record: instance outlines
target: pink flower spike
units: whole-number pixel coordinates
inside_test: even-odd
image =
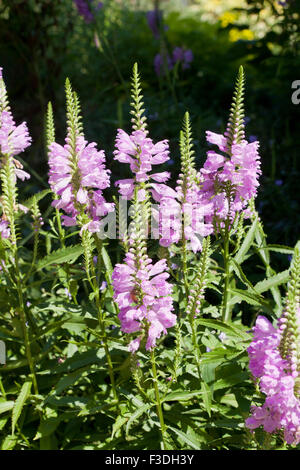
[[[52,190],[57,196],[56,200],[51,204],[55,207],[64,211],[63,223],[70,226],[78,224],[78,215],[85,215],[88,221],[81,229],[80,234],[84,230],[89,230],[91,233],[100,231],[101,217],[112,211],[114,206],[106,202],[101,190],[110,186],[110,171],[105,168],[105,155],[103,150],[98,151],[95,142],[89,143],[86,141],[83,135],[77,135],[75,145],[76,158],[74,167],[74,158],[73,151],[70,144],[70,130],[69,128],[64,147],[55,142],[51,143],[49,150],[49,183]]]
[[[147,132],[143,130],[138,130],[134,131],[129,135],[121,129],[118,130],[115,146],[114,158],[120,162],[129,164],[131,172],[134,174],[134,178],[129,180],[120,180],[115,183],[119,186],[119,193],[127,199],[132,199],[134,192],[134,187],[136,184],[150,181],[152,179],[158,183],[162,183],[168,180],[170,176],[168,172],[149,174],[152,170],[152,166],[158,164],[163,163],[169,159],[168,141],[164,140],[154,144],[152,140],[147,136]],[[124,186],[130,182],[133,186]],[[123,185],[119,184],[123,181]]]
[[[169,275],[165,272],[166,266],[166,260],[160,260],[153,266],[150,258],[143,257],[140,261],[135,260],[135,254],[130,251],[126,255],[124,263],[115,266],[112,276],[112,282],[114,290],[114,298],[120,309],[119,318],[121,325],[121,330],[127,333],[131,333],[137,331],[141,331],[143,323],[141,323],[146,321],[149,325],[146,349],[154,347],[157,339],[162,333],[166,333],[166,329],[174,325],[176,321],[176,317],[173,313],[172,287],[166,280]],[[129,346],[131,351],[135,352],[138,348],[140,344],[140,337],[132,341]]]
[[[282,316],[278,321],[279,328],[275,328],[265,317],[258,316],[254,329],[254,337],[248,349],[249,361],[249,367],[254,377],[258,378],[260,391],[266,395],[265,401],[261,407],[251,407],[251,415],[246,421],[246,426],[250,429],[254,429],[262,425],[266,432],[272,433],[276,431],[284,430],[284,435],[287,443],[297,445],[300,441],[300,401],[295,386],[299,373],[294,366],[298,360],[294,355],[292,345],[290,351],[285,351],[285,357],[280,356],[282,355],[281,341],[285,339],[286,317],[285,311]],[[300,326],[300,306],[298,309],[298,323]]]

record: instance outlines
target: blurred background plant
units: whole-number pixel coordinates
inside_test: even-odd
[[[134,62],[138,62],[143,76],[146,109],[150,109],[148,117],[154,139],[169,138],[173,157],[169,162],[175,178],[179,169],[178,147],[177,143],[180,123],[185,111],[189,110],[193,124],[198,166],[204,162],[205,149],[204,130],[224,131],[231,91],[232,80],[239,65],[244,65],[251,95],[247,96],[247,128],[253,140],[257,135],[261,143],[262,167],[263,174],[258,206],[271,242],[292,245],[296,242],[300,227],[298,191],[300,138],[298,131],[300,106],[294,105],[291,100],[293,81],[299,79],[299,21],[300,1],[248,0],[243,1],[227,0],[103,0],[0,0],[0,62],[5,72],[16,120],[27,120],[34,143],[24,162],[36,173],[31,182],[23,186],[26,196],[46,186],[46,178],[48,170],[44,138],[44,125],[47,102],[51,100],[55,110],[59,132],[63,133],[64,104],[63,85],[67,75],[78,92],[82,102],[87,138],[99,143],[111,155],[117,127],[122,127],[129,110],[130,71]],[[108,157],[108,164],[117,180],[120,176],[118,166]]]

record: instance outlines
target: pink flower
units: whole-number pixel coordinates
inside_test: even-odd
[[[168,172],[149,174],[152,170],[152,166],[166,162],[169,158],[168,142],[165,140],[154,144],[152,140],[147,136],[147,132],[142,130],[133,131],[131,136],[121,129],[119,129],[116,140],[116,150],[114,152],[114,159],[122,163],[129,163],[130,169],[134,175],[134,179],[128,179],[118,180],[115,184],[119,187],[119,191],[123,198],[130,199],[133,197],[135,184],[148,182],[152,179],[157,182],[156,187],[167,188],[163,183],[169,179],[170,175]],[[151,184],[155,191],[152,191],[153,197],[158,197],[155,188],[155,184]],[[140,194],[140,200],[144,197]]]
[[[16,125],[9,107],[8,102],[5,84],[2,75],[2,69],[0,66],[0,154],[7,158],[10,158],[15,168],[15,176],[23,180],[30,177],[30,176],[27,172],[23,171],[23,167],[21,163],[13,158],[15,156],[23,152],[30,145],[31,141],[26,123],[24,122],[18,126]]]
[[[173,314],[172,286],[167,282],[168,274],[166,271],[166,260],[161,260],[153,265],[151,259],[147,257],[138,260],[131,250],[126,255],[124,263],[115,266],[112,276],[112,280],[114,291],[114,298],[120,309],[119,317],[122,331],[128,333],[141,332],[144,326],[148,325],[147,332],[146,350],[152,349],[156,345],[156,341],[161,335],[167,333],[167,328],[174,326],[177,317]],[[130,352],[134,352],[140,347],[141,335],[130,343],[129,348]]]
[[[293,349],[286,352],[286,357],[282,359],[281,352],[281,344],[286,326],[285,312],[278,322],[279,328],[276,329],[266,318],[259,316],[253,329],[254,335],[252,342],[248,349],[249,359],[249,367],[254,377],[259,378],[259,385],[261,392],[266,395],[265,403],[260,407],[251,407],[251,415],[246,421],[246,426],[252,430],[262,425],[265,431],[271,433],[278,430],[283,429],[285,438],[288,444],[298,444],[300,441],[300,406],[299,395],[296,389],[296,381],[299,380],[299,373],[294,366]],[[300,307],[298,310],[298,324],[300,327]]]
[[[9,226],[8,221],[1,218],[0,221],[0,233],[2,238],[8,239],[10,235],[10,230]]]
[[[95,142],[88,144],[83,136],[78,136],[76,142],[76,151],[77,167],[75,171],[71,163],[72,158],[68,135],[66,139],[66,143],[63,147],[55,142],[50,145],[49,165],[50,169],[49,174],[49,183],[52,190],[59,197],[51,204],[58,209],[62,209],[66,213],[62,217],[64,225],[69,226],[77,225],[77,216],[83,212],[91,219],[86,224],[82,226],[82,230],[88,229],[91,232],[99,232],[101,228],[101,217],[112,211],[115,205],[106,202],[101,191],[110,185],[110,171],[105,168],[105,155],[103,150],[97,151]]]
[[[151,184],[155,192],[155,199],[160,202],[159,210],[155,215],[156,221],[158,225],[159,241],[160,245],[167,247],[174,243],[178,243],[181,239],[183,235],[188,242],[188,246],[194,253],[202,249],[201,238],[208,235],[213,232],[213,225],[209,222],[205,222],[205,215],[210,214],[212,206],[212,203],[203,203],[199,195],[200,189],[196,182],[189,178],[186,184],[187,187],[183,191],[183,176],[180,175],[175,190],[163,185],[157,188],[155,184]]]
[[[0,115],[0,150],[2,154],[13,156],[17,155],[23,152],[30,145],[31,141],[26,123],[24,122],[18,126],[16,126],[10,111],[4,111]],[[18,164],[22,167],[20,163]]]
[[[248,204],[251,198],[255,197],[259,185],[258,178],[261,173],[260,166],[260,160],[258,152],[259,143],[256,141],[249,144],[244,138],[240,144],[233,143],[230,150],[228,149],[226,136],[207,131],[207,141],[218,146],[221,151],[227,153],[229,156],[224,156],[212,151],[207,151],[207,158],[202,169],[200,171],[199,176],[201,189],[199,193],[199,200],[203,205],[212,203],[211,212],[206,215],[205,222],[210,223],[217,221],[224,227],[224,221],[228,218],[233,221],[237,212],[244,211],[244,216],[249,218]]]
[[[210,131],[206,131],[206,139],[209,143],[217,145],[220,151],[227,152],[227,140],[225,136],[220,134],[215,133]]]

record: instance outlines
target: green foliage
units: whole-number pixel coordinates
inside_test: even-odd
[[[21,413],[26,401],[30,395],[30,394],[32,383],[31,381],[28,381],[23,384],[19,394],[14,404],[14,406],[12,412],[12,435],[14,435],[16,425],[21,414]]]

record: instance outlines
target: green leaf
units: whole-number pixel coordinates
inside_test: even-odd
[[[55,367],[51,372],[52,374],[65,373],[84,367],[91,364],[99,364],[104,362],[105,354],[103,348],[98,349],[91,349],[87,351],[81,352],[77,352],[71,357],[67,359],[61,364]]]
[[[135,421],[144,413],[150,409],[152,405],[150,404],[145,404],[141,407],[136,409],[129,419],[126,426],[126,435],[128,435],[132,424]]]
[[[167,401],[184,401],[189,400],[195,396],[198,396],[202,393],[199,391],[190,392],[186,391],[175,391],[165,396],[162,401],[166,402]]]
[[[258,245],[257,249],[261,258],[267,267],[270,265],[270,255],[268,249],[266,245],[266,237],[263,231],[263,229],[261,223],[259,222],[256,229],[255,236],[256,241]]]
[[[27,399],[30,395],[32,383],[31,381],[26,381],[23,385],[17,398],[14,405],[12,413],[12,435],[14,435],[15,427],[20,416],[23,408]]]
[[[245,381],[249,379],[249,375],[247,371],[242,371],[228,376],[226,376],[218,380],[213,384],[214,390],[217,390],[234,386],[235,385]]]
[[[239,250],[235,256],[234,259],[237,264],[242,264],[252,244],[257,230],[258,218],[256,217],[247,233],[246,237],[245,237],[241,246]],[[232,270],[232,266],[231,269],[229,270]]]
[[[206,410],[209,416],[211,416],[211,409],[212,395],[211,390],[209,386],[206,382],[202,381],[201,383],[201,387],[203,402]]]
[[[77,382],[77,381],[82,375],[90,366],[87,367],[80,370],[67,375],[67,376],[62,377],[57,384],[55,388],[54,393],[55,395],[59,395],[66,389]]]
[[[117,432],[117,431],[121,429],[126,422],[127,422],[128,418],[123,416],[119,415],[116,420],[114,424],[113,425],[111,439],[113,439],[113,438]]]
[[[28,362],[28,360],[26,359],[22,359],[20,360],[12,361],[7,364],[5,368],[1,369],[1,373],[7,373],[13,370],[27,366]],[[38,354],[35,358],[36,362],[38,362],[44,357],[48,354],[49,351],[47,350],[40,354]]]
[[[61,419],[60,417],[54,416],[50,416],[40,423],[38,430],[34,439],[35,440],[49,436],[55,431],[60,423]]]
[[[9,419],[9,417],[7,416],[0,418],[0,431],[4,428],[6,424]]]
[[[135,407],[140,407],[144,405],[143,401],[141,401],[137,395],[134,395],[126,390],[122,388],[121,391],[122,394],[125,395],[126,398],[132,402]]]
[[[103,405],[95,406],[92,402],[88,402],[85,406],[83,406],[77,416],[85,416],[90,415],[99,414],[101,411],[106,410],[111,408],[118,403],[117,400],[110,400],[109,403],[104,403]]]
[[[28,208],[29,209],[31,208],[34,203],[34,201],[38,202],[44,198],[47,195],[52,192],[50,189],[46,189],[34,194],[35,195],[31,197],[24,202],[22,204]]]
[[[121,344],[117,341],[114,338],[113,340],[109,339],[109,346],[112,348],[119,350],[124,351],[128,353],[128,346],[125,346]]]
[[[247,290],[235,289],[230,289],[231,294],[232,293],[236,295],[230,299],[230,305],[233,305],[242,301],[246,301],[248,304],[256,306],[261,308],[268,313],[273,313],[273,309],[269,303],[262,297],[258,294],[252,293]],[[256,288],[256,286],[253,287]]]
[[[68,396],[57,397],[54,395],[47,398],[47,402],[50,406],[61,407],[67,406],[75,410],[81,410],[84,406],[85,408],[87,404],[90,400],[90,398],[86,397],[67,395]]]
[[[54,450],[53,441],[53,434],[43,437],[40,438],[40,450]]]
[[[236,295],[230,299],[230,305],[233,305],[242,301],[245,301],[251,305],[258,306],[262,305],[261,304],[261,299],[259,295],[250,292],[246,290],[238,289],[230,289],[230,292]]]
[[[294,249],[290,247],[284,245],[276,244],[269,244],[265,247],[261,247],[264,249],[266,248],[267,249],[270,251],[278,252],[284,254],[292,254],[294,253]]]
[[[12,409],[15,403],[14,401],[10,400],[11,401],[0,402],[0,414],[4,413]]]
[[[46,267],[54,264],[69,263],[74,263],[81,254],[83,254],[84,249],[83,246],[78,244],[78,245],[71,246],[64,248],[62,248],[48,255],[38,262],[37,271],[38,271]]]
[[[235,336],[241,338],[239,339],[248,340],[249,336],[247,332],[243,329],[235,325],[221,322],[222,321],[211,319],[205,319],[201,318],[196,321],[201,325],[221,331],[222,331],[232,336]]]
[[[194,437],[196,436],[190,436],[178,429],[168,426],[168,430],[170,430],[174,432],[177,436],[191,448],[196,449],[194,450],[199,450],[201,449],[200,445],[200,441],[199,441]]]
[[[252,284],[247,278],[240,265],[233,259],[232,261],[233,265],[233,269],[238,277],[241,281],[242,282],[252,290],[255,290],[253,285]]]
[[[1,450],[12,450],[15,446],[17,443],[17,438],[18,437],[9,435],[10,436],[6,436],[2,443]]]
[[[59,330],[60,328],[71,329],[72,325],[81,325],[81,329],[85,327],[85,323],[83,318],[73,316],[69,316],[62,320],[61,320],[51,323],[44,328],[32,341],[35,341],[41,337],[45,336],[49,333],[53,332],[53,330]]]
[[[209,364],[216,364],[216,366],[215,367],[225,360],[231,360],[235,357],[240,355],[241,354],[241,350],[227,346],[226,347],[215,348],[211,351],[207,353],[202,354],[201,359],[201,363],[202,365]],[[209,379],[205,381],[209,382]]]
[[[266,291],[274,287],[284,283],[287,283],[289,279],[289,270],[285,270],[269,278],[259,282],[255,284],[254,288],[256,292],[261,293]]]
[[[110,278],[112,278],[111,277],[113,270],[112,264],[110,258],[106,249],[104,246],[102,246],[101,251],[101,253],[104,265],[108,273]]]

